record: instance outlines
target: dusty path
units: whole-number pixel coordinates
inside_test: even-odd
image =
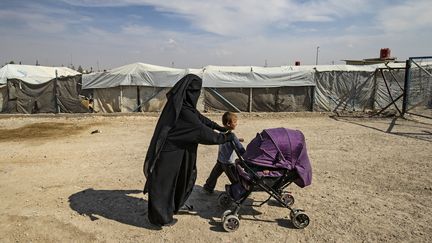
[[[176,216],[179,220],[176,226],[159,231],[151,229],[146,219],[147,198],[140,193],[145,180],[142,174],[142,164],[157,117],[153,116],[18,117],[0,118],[0,237],[2,242],[27,242],[31,241],[48,242],[82,241],[133,242],[139,241],[154,242],[166,241],[187,242],[195,241],[210,242],[261,242],[265,241],[286,242],[370,242],[379,241],[402,242],[432,242],[432,121],[424,120],[331,118],[327,115],[303,114],[241,114],[237,134],[249,142],[261,129],[280,126],[299,129],[304,132],[314,172],[313,184],[307,188],[290,187],[296,199],[296,206],[305,209],[311,219],[311,224],[304,230],[294,230],[288,219],[288,212],[273,202],[260,208],[246,208],[242,211],[241,226],[237,232],[225,233],[217,221],[223,211],[217,204],[217,195],[204,194],[201,187],[215,162],[217,146],[200,146],[198,153],[198,175],[197,184],[189,201],[198,213],[194,215],[184,214]],[[220,192],[228,179],[222,177],[216,189]],[[256,200],[265,199],[265,194],[257,193],[252,198]],[[213,119],[219,121],[219,115],[209,115]],[[97,129],[102,133],[90,134]]]

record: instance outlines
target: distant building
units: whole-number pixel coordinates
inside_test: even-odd
[[[388,48],[382,48],[380,51],[380,57],[378,58],[371,58],[359,60],[342,60],[348,65],[367,65],[385,63],[390,62],[396,62],[397,57],[391,57],[391,53],[390,55],[391,50]]]

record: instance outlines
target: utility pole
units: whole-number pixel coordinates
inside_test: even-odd
[[[317,46],[316,51],[316,65],[318,65],[318,59],[319,53],[318,55],[319,51],[319,46]]]

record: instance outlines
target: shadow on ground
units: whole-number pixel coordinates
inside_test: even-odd
[[[193,210],[188,212],[189,211],[179,212],[182,214],[195,214],[203,218],[208,220],[209,224],[211,225],[210,230],[221,232],[225,232],[220,221],[221,216],[225,210],[229,209],[233,211],[234,205],[227,209],[218,205],[218,196],[223,192],[215,190],[212,194],[206,193],[201,186],[195,184],[194,190],[186,204],[193,206]],[[260,204],[260,200],[255,202],[252,198],[247,198],[239,212],[240,221],[247,221],[274,224],[289,228],[294,228],[289,219],[263,219],[258,216],[262,215],[260,208],[255,206],[254,207],[250,206]],[[283,215],[289,215],[289,211],[271,200],[268,203],[269,206],[277,206],[286,213]]]
[[[391,134],[399,136],[411,138],[424,141],[432,142],[432,124],[405,119],[397,117],[393,118],[388,125],[389,126],[385,129],[380,128],[379,125],[375,126],[370,124],[368,125],[362,124],[362,119],[356,119],[358,120],[340,118],[335,116],[331,116],[329,117],[339,122],[344,122],[375,130],[384,133]],[[371,121],[372,119],[368,120]]]
[[[91,188],[72,194],[69,198],[70,208],[82,215],[88,216],[90,220],[94,221],[102,217],[133,226],[155,230],[159,229],[153,226],[148,222],[147,215],[147,200],[138,197],[134,197],[133,194],[140,194],[143,190],[95,190]],[[210,230],[218,232],[224,232],[220,219],[221,215],[226,209],[218,205],[218,197],[221,192],[216,190],[213,194],[209,194],[204,191],[201,186],[196,185],[186,204],[193,207],[192,211],[187,209],[180,210],[179,215],[195,215],[208,220],[210,226]],[[257,218],[261,213],[251,206],[246,206],[253,204],[253,200],[248,198],[240,211],[240,221],[244,220],[270,223],[276,223],[281,226],[293,228],[289,220],[283,219],[268,220]],[[287,210],[282,208],[280,210]]]
[[[131,196],[130,194],[135,194],[142,193],[142,190],[95,190],[90,188],[71,195],[69,198],[70,208],[79,213],[79,214],[88,216],[93,221],[98,220],[98,217],[102,217],[116,221],[121,223],[144,228],[157,229],[149,223],[147,219],[147,201],[141,198]]]

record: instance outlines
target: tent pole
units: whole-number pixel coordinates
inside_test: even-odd
[[[120,96],[119,107],[121,113],[122,111],[122,101],[123,95],[122,86],[120,86]]]
[[[409,85],[411,77],[410,73],[411,65],[411,59],[408,59],[407,61],[406,59],[405,77],[404,87],[403,92],[403,101],[402,112],[402,116],[404,116],[407,111],[408,101]]]
[[[241,111],[235,106],[224,97],[215,90],[213,88],[209,88],[210,91],[225,102],[227,104],[237,112],[241,113]]]
[[[252,104],[253,98],[252,100],[252,95],[253,91],[252,93],[252,88],[249,88],[249,103],[248,112],[252,112]]]
[[[138,85],[137,87],[137,107],[134,111],[134,112],[137,111],[141,112],[141,106],[140,93],[140,89]]]
[[[60,107],[59,107],[57,87],[58,83],[58,73],[56,68],[55,73],[54,90],[55,101],[56,113],[60,113]]]

